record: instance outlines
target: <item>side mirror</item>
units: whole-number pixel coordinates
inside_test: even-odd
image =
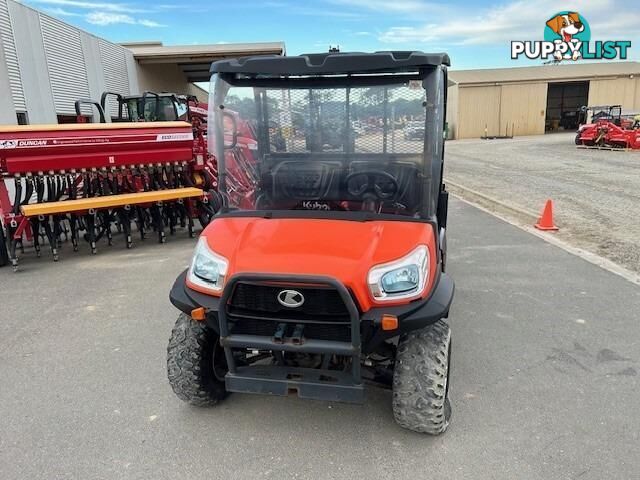
[[[234,148],[237,144],[237,140],[238,134],[236,117],[232,114],[227,112],[223,112],[224,143],[224,149],[230,149]]]

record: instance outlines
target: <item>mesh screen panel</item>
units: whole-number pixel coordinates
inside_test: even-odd
[[[224,129],[225,145],[235,145],[224,150],[230,206],[235,208],[265,210],[301,210],[362,211],[413,216],[418,215],[422,204],[425,125],[426,97],[421,81],[401,79],[398,83],[382,85],[371,82],[366,86],[313,87],[293,82],[291,87],[275,88],[249,87],[229,85],[223,105],[212,110]]]
[[[423,148],[425,113],[425,93],[419,82],[409,81],[401,85],[385,87],[381,86],[352,88],[302,89],[268,89],[263,91],[258,105],[251,89],[241,87],[231,88],[225,106],[239,113],[242,118],[259,122],[268,122],[269,136],[269,151],[297,153],[329,152],[346,153],[421,153]],[[258,112],[263,105],[267,112]]]

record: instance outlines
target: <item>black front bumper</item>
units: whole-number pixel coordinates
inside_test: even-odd
[[[454,293],[454,283],[449,275],[442,273],[437,279],[431,295],[425,299],[414,301],[406,305],[374,308],[360,315],[361,331],[365,332],[371,329],[366,327],[373,327],[373,334],[362,340],[362,352],[367,353],[372,351],[383,341],[411,331],[425,327],[443,318],[447,318]],[[218,333],[220,333],[218,314],[221,302],[219,297],[202,294],[187,287],[185,282],[187,271],[185,270],[176,280],[170,292],[170,301],[179,310],[189,315],[194,308],[204,307],[207,312],[207,324]],[[378,327],[384,314],[396,315],[399,320],[399,329],[392,331],[383,331]]]
[[[205,295],[188,288],[185,282],[186,270],[177,279],[170,293],[170,300],[175,307],[189,315],[194,308],[205,307],[207,325],[220,335],[220,341],[225,350],[229,371],[226,376],[226,386],[229,391],[281,395],[296,391],[300,397],[358,403],[364,401],[364,391],[360,371],[360,356],[374,351],[386,340],[429,325],[448,315],[454,292],[454,281],[446,274],[439,274],[430,297],[401,306],[379,307],[360,313],[349,291],[338,281],[329,277],[249,274],[236,275],[229,280],[221,298]],[[226,309],[236,284],[243,282],[274,282],[297,285],[322,285],[336,290],[342,298],[349,313],[350,341],[319,340],[310,338],[298,343],[289,337],[277,341],[271,336],[233,333]],[[275,366],[254,366],[244,367],[235,365],[232,349],[270,350],[276,352],[292,352],[347,356],[353,358],[351,372],[340,372],[329,370]],[[381,321],[384,314],[398,316],[398,329],[391,331],[382,330]]]

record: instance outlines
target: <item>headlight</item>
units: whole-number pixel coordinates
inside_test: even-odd
[[[368,273],[368,282],[371,293],[375,299],[380,301],[401,299],[415,297],[422,293],[427,283],[429,262],[428,248],[422,244],[406,256],[395,261],[373,267]]]
[[[227,259],[210,250],[204,237],[201,237],[198,242],[194,253],[191,265],[189,269],[188,278],[191,283],[197,286],[217,293],[222,291],[228,268],[228,263]]]
[[[380,282],[383,290],[387,293],[402,293],[415,290],[419,284],[419,271],[417,265],[409,265],[409,266],[396,269],[383,275]]]

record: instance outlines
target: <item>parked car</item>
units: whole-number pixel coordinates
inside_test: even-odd
[[[424,122],[418,121],[409,121],[405,126],[403,131],[403,135],[405,140],[421,140],[424,138],[425,130]]]

